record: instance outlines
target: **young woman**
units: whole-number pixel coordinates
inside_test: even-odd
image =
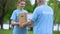
[[[11,24],[14,25],[13,34],[28,34],[28,32],[27,27],[23,28],[20,26],[22,24],[18,22],[18,14],[22,12],[26,12],[28,11],[24,10],[25,2],[24,0],[20,0],[22,1],[18,1],[18,9],[14,10],[11,17]]]

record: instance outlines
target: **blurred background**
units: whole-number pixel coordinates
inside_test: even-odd
[[[0,0],[0,34],[12,34],[13,30],[12,31],[13,27],[11,26],[10,19],[10,18],[12,14],[13,10],[15,10],[17,8],[17,4],[18,0]],[[53,8],[54,12],[54,21],[53,30],[53,34],[60,34],[60,0],[46,0],[46,4],[47,4],[51,7]],[[26,0],[26,5],[24,9],[28,11],[29,13],[27,17],[29,17],[26,19],[30,20],[29,19],[32,15],[33,12],[37,5],[37,4],[36,0]],[[31,25],[31,27],[27,29],[29,29],[29,34],[33,34],[33,30]]]

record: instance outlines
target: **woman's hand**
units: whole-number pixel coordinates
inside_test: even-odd
[[[18,25],[19,23],[19,27],[24,28],[26,27],[26,24],[24,23],[19,22]]]

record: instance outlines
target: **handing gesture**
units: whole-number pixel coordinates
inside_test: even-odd
[[[24,28],[26,27],[26,23],[19,23],[19,27]]]
[[[27,26],[29,26],[33,24],[33,21],[29,20],[31,21],[29,21],[26,23],[19,23],[19,27],[24,28]]]

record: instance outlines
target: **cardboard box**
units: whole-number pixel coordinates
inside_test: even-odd
[[[27,13],[23,12],[25,13],[20,13],[18,16],[18,21],[22,23],[26,23],[27,21]]]

